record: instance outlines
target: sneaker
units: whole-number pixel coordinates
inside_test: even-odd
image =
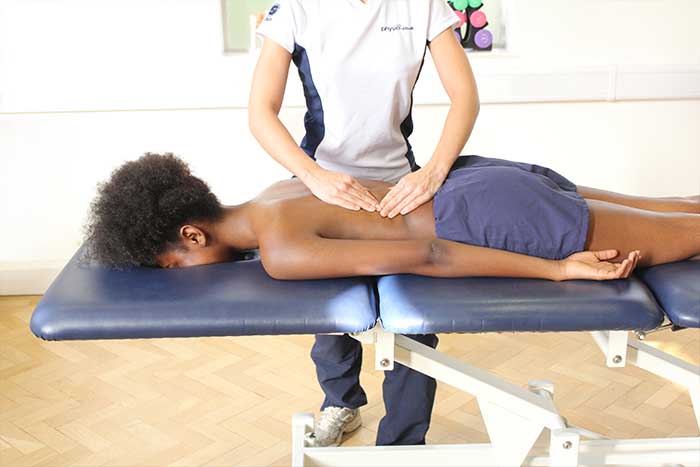
[[[318,421],[315,426],[315,431],[306,435],[307,446],[312,447],[321,447],[338,446],[342,439],[343,434],[351,432],[359,428],[362,423],[359,409],[353,409],[337,407],[326,407],[321,413]]]

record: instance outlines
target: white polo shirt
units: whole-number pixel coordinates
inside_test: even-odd
[[[457,26],[460,20],[444,0],[367,0],[366,4],[359,0],[277,0],[257,30],[258,34],[270,38],[291,53],[303,85],[307,108],[304,120],[306,133],[300,147],[324,168],[358,177],[395,181],[416,168],[413,154],[408,139],[413,130],[411,114],[413,89],[418,78],[429,42],[446,29]]]

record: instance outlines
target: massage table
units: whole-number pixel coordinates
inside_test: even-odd
[[[376,368],[390,371],[397,362],[476,396],[491,442],[483,444],[316,448],[306,446],[304,434],[313,429],[314,420],[312,414],[295,414],[292,421],[292,462],[294,466],[420,465],[473,466],[675,465],[700,466],[700,437],[645,439],[610,439],[568,423],[555,407],[551,382],[534,380],[524,389],[402,335],[426,333],[543,332],[589,331],[611,367],[634,365],[686,387],[700,428],[700,368],[642,342],[647,333],[668,328],[675,330],[700,327],[700,261],[681,262],[643,270],[630,279],[604,282],[580,281],[558,282],[500,278],[468,278],[440,279],[407,275],[300,281],[276,281],[267,276],[258,259],[182,269],[136,268],[112,271],[84,260],[81,248],[60,273],[33,312],[30,325],[34,335],[46,340],[122,339],[259,335],[344,333],[376,347]]]

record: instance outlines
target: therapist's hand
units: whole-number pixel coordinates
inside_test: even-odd
[[[375,197],[360,183],[356,179],[349,175],[318,168],[310,175],[302,180],[316,197],[327,203],[337,205],[347,209],[356,211],[362,209],[371,212],[378,210],[378,203]]]
[[[384,217],[392,218],[400,214],[403,215],[407,214],[431,199],[442,185],[446,177],[446,173],[441,172],[432,169],[427,166],[412,173],[406,175],[395,185],[390,190],[381,201],[379,205],[380,214]]]

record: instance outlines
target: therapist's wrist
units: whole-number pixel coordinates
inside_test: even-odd
[[[303,183],[307,185],[311,182],[317,180],[325,170],[318,165],[315,161],[309,159],[295,174]]]
[[[435,179],[439,180],[441,184],[447,176],[452,165],[452,163],[448,163],[438,160],[432,159],[422,168],[427,172]]]

